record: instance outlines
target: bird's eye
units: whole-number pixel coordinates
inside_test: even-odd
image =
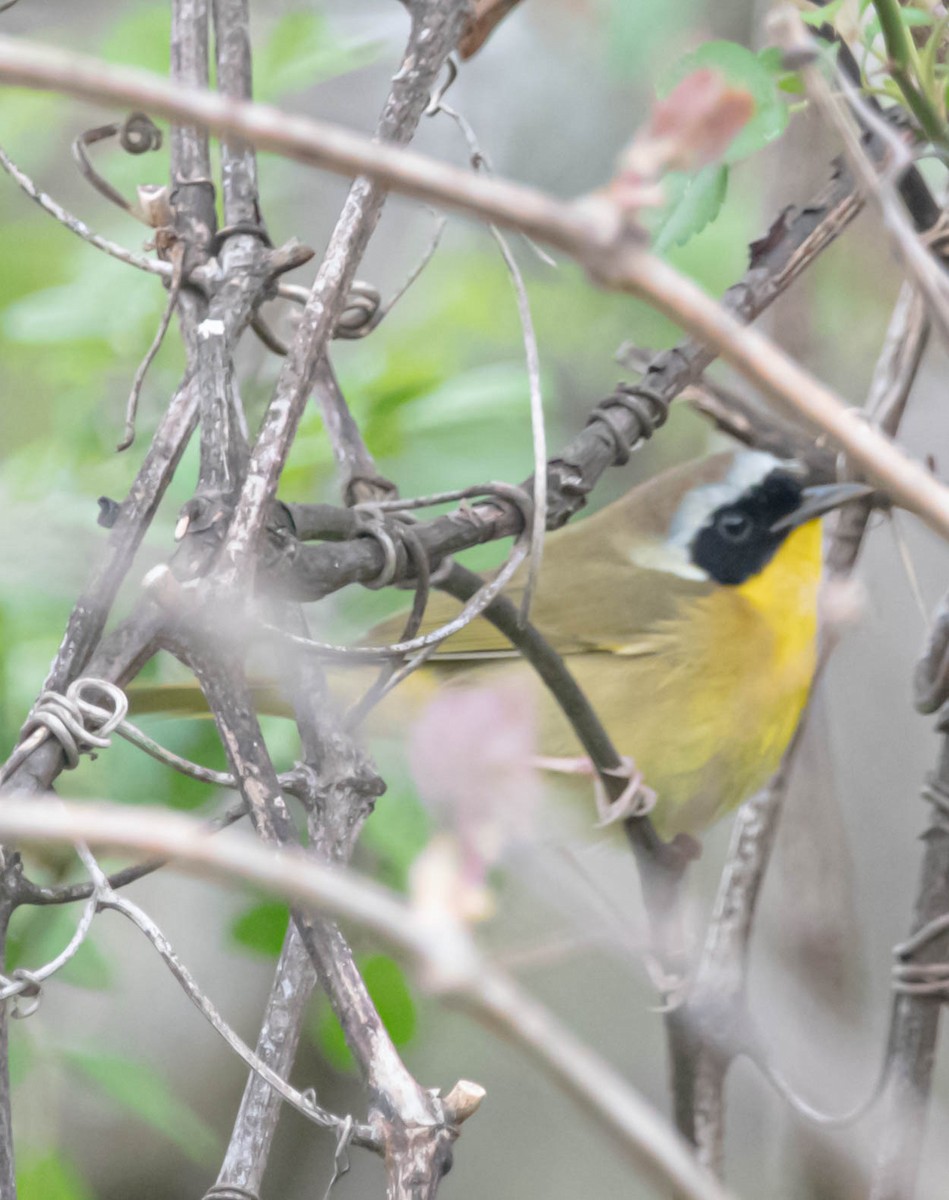
[[[744,542],[751,534],[753,527],[752,519],[746,514],[738,511],[721,513],[717,518],[715,524],[720,535],[729,542],[736,543]]]

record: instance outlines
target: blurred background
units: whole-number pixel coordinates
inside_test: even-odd
[[[917,794],[936,750],[930,725],[911,710],[908,676],[926,630],[888,523],[879,520],[862,555],[863,612],[828,671],[757,925],[751,1004],[777,1061],[811,1103],[846,1109],[875,1085],[888,1015],[890,948],[907,933],[926,811]],[[176,336],[169,334],[144,386],[135,445],[116,455],[128,389],[166,302],[160,283],[99,253],[63,230],[0,175],[0,696],[3,742],[10,747],[54,656],[67,616],[106,535],[96,526],[97,496],[123,497],[184,362]],[[188,1003],[143,938],[106,915],[75,962],[49,985],[38,1013],[12,1028],[18,1161],[26,1200],[150,1200],[201,1195],[213,1179],[242,1089],[245,1071]],[[495,171],[568,198],[599,187],[683,55],[711,39],[729,38],[758,51],[765,8],[748,0],[526,0],[457,79],[448,99],[471,123]],[[453,218],[429,267],[371,338],[334,345],[333,364],[381,468],[407,494],[529,474],[531,459],[526,370],[514,293],[496,246],[483,228]],[[570,844],[555,829],[513,851],[495,882],[498,911],[482,932],[486,946],[656,1103],[668,1108],[662,1016],[642,961],[644,930],[635,869],[621,848],[601,842]],[[489,1096],[459,1141],[446,1197],[648,1195],[589,1119],[509,1048],[421,995],[376,945],[358,943],[369,981],[415,1075],[446,1090],[461,1076],[482,1082]],[[407,32],[405,12],[391,0],[273,1],[253,5],[256,96],[366,132],[373,127]],[[538,331],[549,442],[558,448],[623,374],[614,357],[621,342],[654,349],[675,343],[677,330],[632,298],[598,292],[570,262],[549,263],[514,238]],[[761,324],[855,405],[862,402],[900,278],[874,213],[864,215]],[[252,1044],[286,915],[277,904],[162,873],[132,889],[232,1023]],[[788,129],[767,148],[733,165],[719,216],[682,247],[667,237],[667,256],[717,296],[743,273],[748,247],[786,204],[805,202],[824,181],[837,146],[787,95]],[[858,1195],[873,1124],[815,1142],[749,1066],[738,1065],[730,1082],[729,1175],[737,1194],[787,1196]],[[71,139],[114,114],[44,95],[6,89],[0,102],[0,142],[40,186],[102,233],[138,249],[143,229],[92,192],[71,163]],[[0,18],[5,31],[164,72],[168,67],[168,5],[127,0],[23,0]],[[262,208],[276,243],[295,235],[321,252],[346,190],[345,181],[265,156],[260,161]],[[375,747],[391,787],[367,829],[357,865],[399,888],[431,828],[392,745]],[[215,799],[122,743],[61,781],[61,793],[197,809]],[[430,242],[436,219],[425,207],[392,198],[359,273],[387,297],[400,287]],[[338,1029],[316,1001],[294,1079],[333,1110],[363,1112]],[[286,1113],[264,1195],[294,1199],[323,1194],[333,1162],[329,1138]],[[592,508],[666,466],[720,445],[703,421],[680,403],[660,436],[602,482]],[[903,427],[906,445],[942,465],[948,447],[942,388],[946,364],[938,347],[929,351]],[[331,454],[314,408],[309,411],[284,478],[283,499],[336,499]],[[40,910],[18,913],[11,965],[39,965],[68,941],[77,913]],[[175,516],[196,480],[196,445],[184,460],[120,601],[125,612],[147,567],[170,553]],[[928,610],[945,587],[947,548],[907,517],[898,522]],[[321,629],[358,632],[400,599],[349,589],[322,607]],[[167,179],[167,151],[135,160],[105,146],[92,149],[96,164],[121,191]],[[728,821],[708,834],[691,885],[692,921],[700,934],[728,846]],[[249,337],[241,356],[241,387],[252,417],[264,411],[280,362]],[[220,756],[207,723],[165,720],[149,728],[181,753],[216,766]],[[416,147],[461,165],[468,155],[456,126],[443,116],[423,122]],[[358,1151],[335,1196],[381,1195],[381,1165]],[[943,1111],[932,1119],[923,1188],[940,1188],[948,1167]],[[267,725],[276,763],[289,766],[297,751],[286,723]],[[269,319],[289,336],[293,315],[274,306]],[[499,561],[496,545],[470,557],[479,568]],[[945,1104],[949,1079],[941,1062],[937,1094]],[[35,867],[52,875],[71,866],[53,860]]]

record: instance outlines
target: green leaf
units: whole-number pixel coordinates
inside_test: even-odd
[[[719,72],[732,86],[745,90],[753,97],[755,113],[731,144],[723,158],[726,163],[734,163],[748,156],[779,137],[787,126],[788,114],[772,68],[773,55],[763,57],[734,42],[720,40],[707,42],[679,60],[664,77],[657,89],[660,96],[666,96],[685,77],[702,68],[710,68]]]
[[[702,169],[687,183],[684,189],[670,206],[654,237],[654,248],[657,253],[662,253],[671,247],[684,245],[690,238],[700,232],[718,216],[726,195],[729,171],[725,165],[712,165]]]
[[[325,16],[318,12],[302,9],[287,14],[278,21],[263,48],[255,53],[254,70],[254,90],[257,98],[270,101],[292,92],[296,92],[368,64],[378,56],[382,43],[344,41],[334,34]]]
[[[231,928],[231,936],[237,944],[255,953],[274,958],[279,954],[286,933],[288,921],[288,906],[282,903],[266,901],[247,910],[234,921]]]
[[[96,1086],[121,1112],[133,1114],[154,1130],[164,1135],[189,1159],[203,1166],[213,1165],[218,1149],[218,1138],[202,1118],[174,1095],[160,1076],[146,1064],[117,1055],[97,1051],[76,1049],[64,1051],[64,1060],[71,1069]]]
[[[360,961],[360,971],[381,1019],[396,1047],[406,1044],[414,1035],[417,1023],[415,1005],[401,968],[391,959],[381,954]],[[322,1009],[314,1030],[316,1043],[329,1062],[339,1070],[352,1070],[354,1065],[341,1027],[332,1010],[326,1005]]]
[[[926,95],[932,99],[935,105],[939,89],[939,79],[943,66],[938,60],[938,56],[943,47],[946,31],[949,26],[949,16],[940,19],[933,29],[927,41],[920,52],[920,80]]]
[[[94,1200],[93,1194],[72,1164],[56,1155],[47,1155],[42,1157],[28,1157],[18,1163],[16,1175],[18,1200]]]

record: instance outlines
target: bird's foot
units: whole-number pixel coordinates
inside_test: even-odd
[[[645,784],[643,776],[631,758],[623,755],[620,765],[614,768],[597,768],[587,756],[571,757],[537,757],[533,761],[538,768],[565,774],[581,775],[591,777],[594,785],[594,795],[598,817],[597,828],[603,828],[626,819],[646,816],[656,804],[656,793]],[[602,776],[626,780],[626,785],[617,798],[611,798]]]

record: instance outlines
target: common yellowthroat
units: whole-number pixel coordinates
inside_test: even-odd
[[[621,753],[630,755],[659,799],[652,817],[662,837],[698,833],[756,791],[775,770],[792,735],[808,693],[816,664],[817,600],[821,569],[821,515],[868,492],[863,485],[839,484],[805,487],[792,466],[762,452],[736,451],[676,467],[635,488],[598,513],[548,536],[530,620],[561,654]],[[498,631],[482,617],[447,640],[424,670],[432,682],[447,676],[482,683],[518,676],[533,680],[539,717],[539,750],[545,757],[568,758],[581,754],[573,730],[546,689]],[[132,701],[136,711],[194,707],[180,689],[143,689]],[[426,628],[442,624],[458,610],[456,601],[435,595],[426,614]],[[397,641],[401,623],[397,619],[373,630],[372,641]],[[273,709],[263,692],[262,708]]]

